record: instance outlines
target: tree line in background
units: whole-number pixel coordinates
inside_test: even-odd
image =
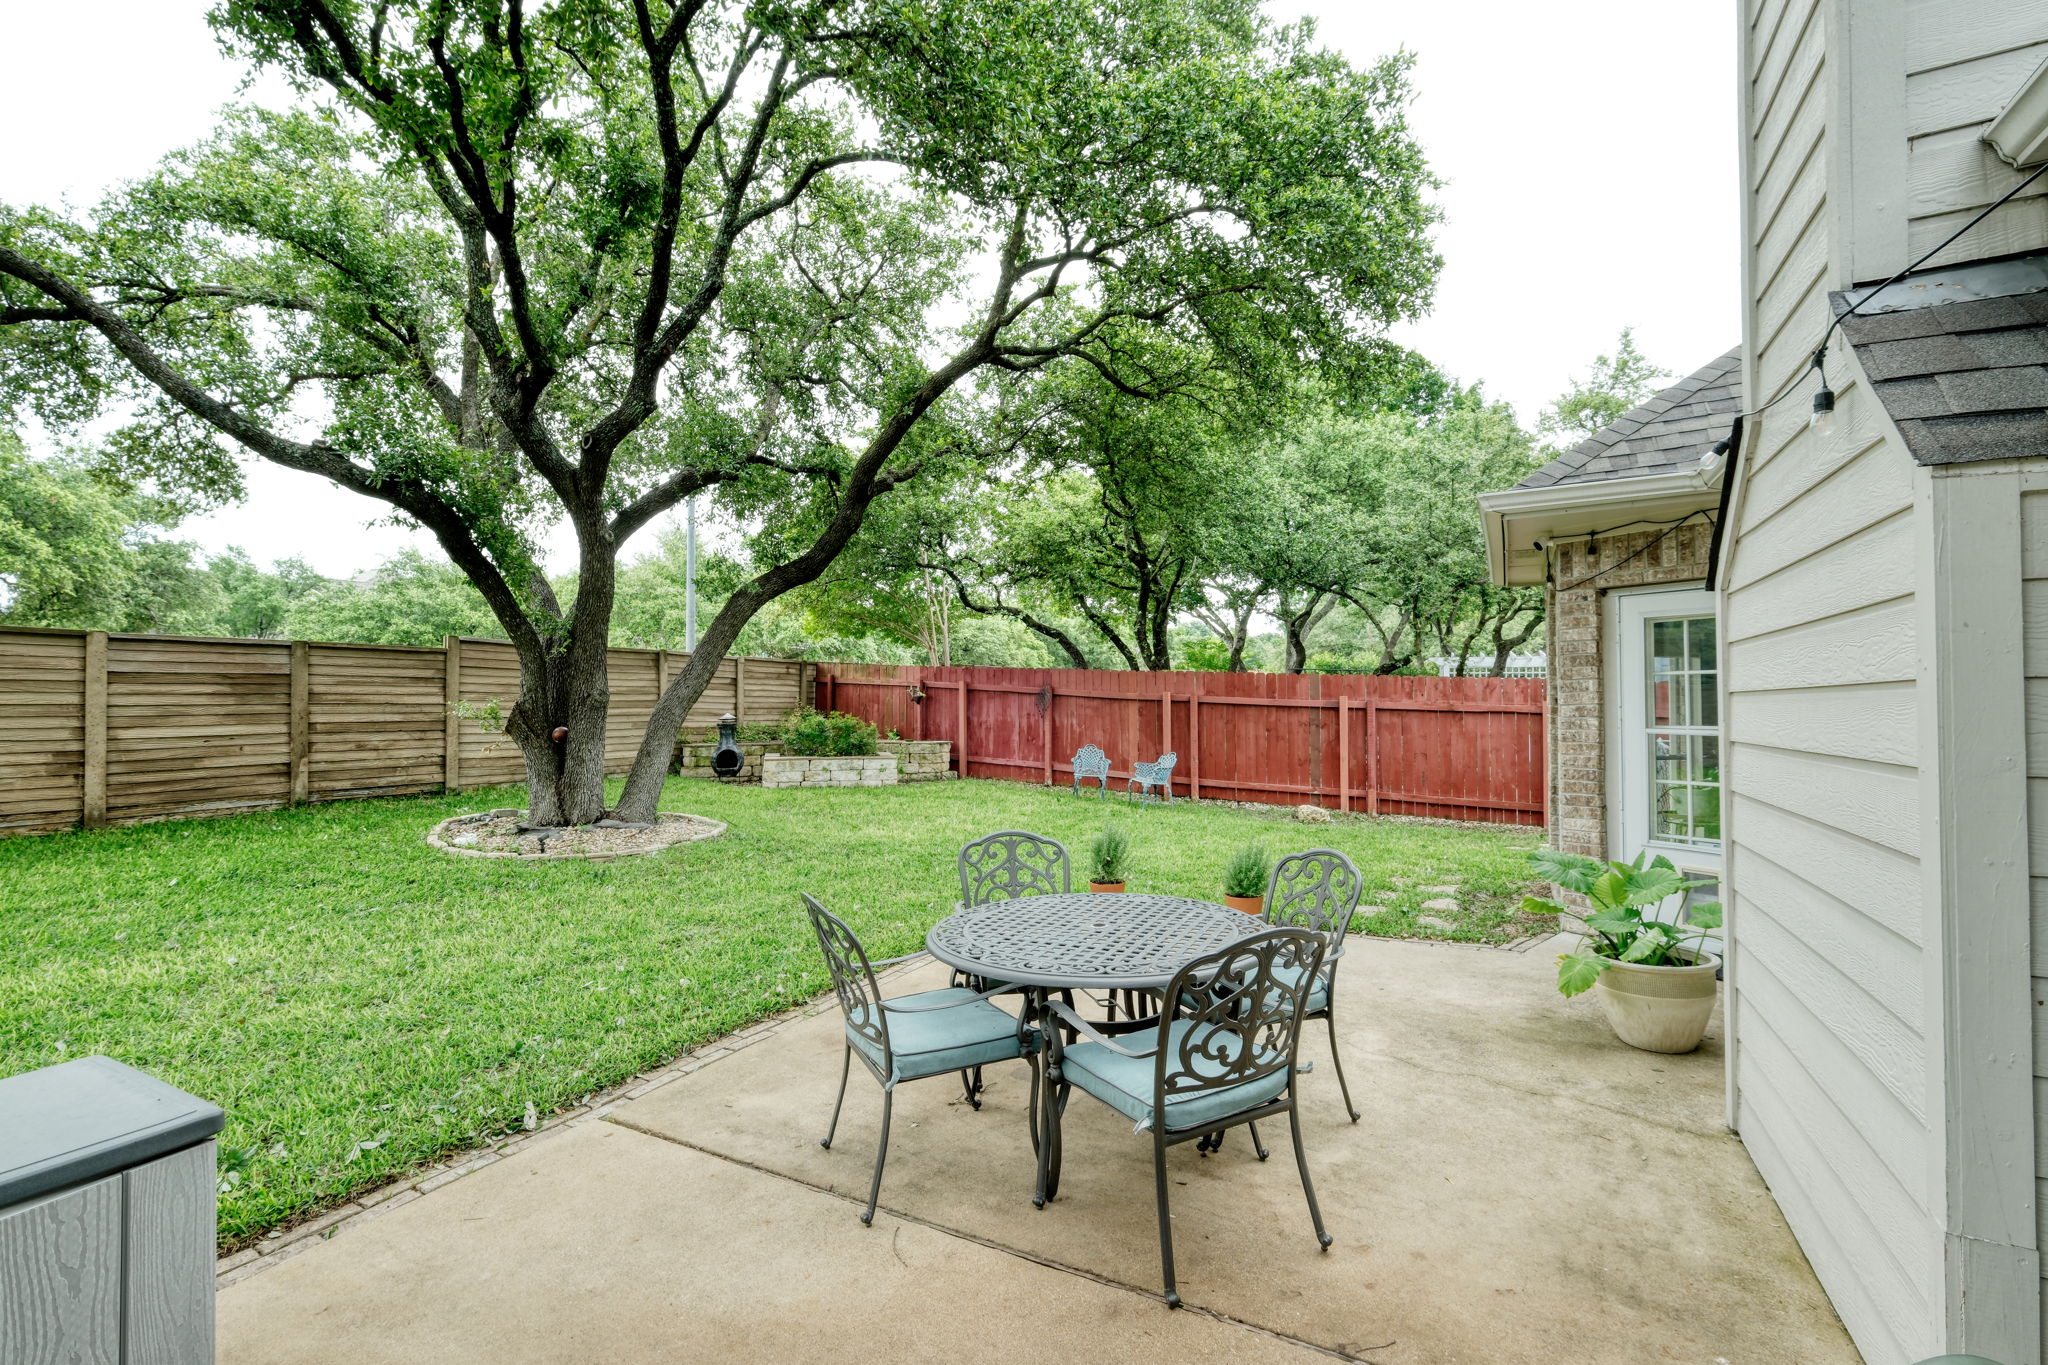
[[[1661,378],[1628,334],[1526,432],[1508,409],[1416,362],[1378,402],[1343,402],[1313,391],[1289,406],[1231,413],[1215,394],[1146,402],[1082,380],[988,476],[932,481],[871,519],[830,574],[755,615],[734,646],[742,654],[828,660],[1033,667],[1362,672],[1498,673],[1542,635],[1541,590],[1490,587],[1472,496],[1513,484],[1562,445],[1596,431],[1649,393]],[[446,635],[501,636],[492,611],[467,577],[447,561],[409,550],[348,579],[325,578],[297,558],[261,567],[236,548],[210,555],[175,536],[177,507],[119,488],[85,455],[30,459],[15,439],[0,434],[0,620],[23,625],[433,646]],[[685,649],[685,544],[675,527],[619,570],[610,625],[619,645]],[[699,611],[714,615],[757,557],[747,537],[699,553]],[[553,579],[561,600],[574,600],[576,579]]]
[[[86,207],[0,204],[0,420],[30,414],[53,432],[109,431],[90,454],[107,485],[197,509],[241,496],[244,458],[311,473],[432,535],[521,661],[504,731],[524,758],[533,819],[580,824],[605,811],[606,653],[649,563],[627,547],[689,497],[709,498],[741,539],[694,656],[656,701],[613,813],[651,819],[680,723],[730,650],[798,624],[951,653],[956,612],[1021,628],[1046,649],[1155,667],[1171,660],[1176,621],[1218,614],[1227,656],[1248,657],[1248,624],[1270,604],[1295,667],[1341,607],[1362,613],[1391,667],[1469,615],[1475,649],[1494,645],[1502,604],[1394,582],[1394,524],[1423,541],[1439,520],[1381,460],[1427,471],[1492,458],[1512,445],[1483,402],[1440,385],[1386,331],[1427,306],[1438,271],[1428,166],[1406,123],[1410,62],[1402,53],[1358,67],[1246,0],[475,0],[223,0],[207,16],[224,48],[291,85],[288,108],[232,108],[213,135]],[[539,548],[551,528],[575,541],[572,593],[542,570]],[[374,593],[432,580],[423,566],[395,564],[370,581]],[[130,558],[170,542],[131,504]],[[121,609],[147,606],[146,574],[128,565]],[[880,583],[918,587],[921,606],[881,601]],[[314,586],[287,611],[309,612],[342,590]]]

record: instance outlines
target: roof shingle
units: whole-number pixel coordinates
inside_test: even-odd
[[[1731,416],[1740,410],[1740,351],[1734,349],[1637,406],[1523,479],[1516,487],[1530,489],[1565,483],[1588,483],[1665,473],[1692,467],[1726,432]]]
[[[2048,292],[1963,300],[1889,313],[1844,316],[1841,326],[1875,392],[1899,428],[1913,457],[1923,465],[2048,456]],[[1833,300],[1838,311],[1846,309],[1846,300],[1839,294]]]

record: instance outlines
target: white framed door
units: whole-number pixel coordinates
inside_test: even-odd
[[[1722,749],[1719,698],[1720,649],[1713,593],[1697,588],[1663,588],[1610,594],[1607,748],[1609,781],[1608,836],[1611,856],[1630,861],[1643,851],[1664,856],[1693,877],[1719,879],[1722,868]],[[1720,899],[1716,889],[1702,888],[1695,899]]]

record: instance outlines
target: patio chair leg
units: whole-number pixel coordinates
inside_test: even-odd
[[[869,1201],[861,1217],[862,1224],[871,1226],[877,1203],[880,1183],[886,1158],[893,1101],[893,1089],[885,1089],[883,1114]]]
[[[1247,1126],[1258,1160],[1264,1162],[1269,1158],[1270,1153],[1259,1137],[1255,1123],[1248,1122]]]
[[[982,1106],[978,1096],[981,1086],[977,1068],[964,1069],[959,1073],[962,1080],[965,1100],[978,1112]]]
[[[1177,1291],[1172,1244],[1169,1187],[1166,1165],[1166,1153],[1162,1133],[1154,1132],[1155,1181],[1157,1212],[1165,1301],[1171,1309],[1180,1307],[1182,1301]]]
[[[1334,1020],[1334,997],[1325,1008],[1324,1015],[1328,1027],[1333,1063],[1339,1080],[1340,1090],[1352,1123],[1358,1123],[1362,1115],[1351,1102],[1338,1048]]]
[[[821,1146],[829,1151],[836,1131],[836,1126],[842,1107],[850,1068],[851,1044],[845,1046],[842,1068],[842,1076],[832,1116],[827,1135],[821,1140]]]
[[[1322,1249],[1327,1250],[1332,1243],[1332,1237],[1326,1232],[1307,1166],[1301,1137],[1299,1111],[1295,1109],[1289,1112],[1290,1126],[1299,1174],[1308,1204],[1319,1243]]]

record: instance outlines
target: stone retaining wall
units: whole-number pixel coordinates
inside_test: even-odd
[[[716,777],[712,767],[712,757],[718,747],[715,739],[710,742],[679,744],[676,751],[676,774],[683,777],[712,779]],[[777,747],[773,742],[763,741],[738,743],[743,760],[741,770],[730,781],[752,783],[760,781],[760,763],[762,758]]]
[[[769,754],[760,759],[761,784],[766,788],[841,786],[875,786],[896,785],[900,778],[898,756],[890,754],[852,757],[804,757]]]
[[[900,759],[901,782],[919,782],[945,780],[957,776],[950,769],[951,742],[947,740],[885,740],[876,742],[879,754],[894,755]]]

